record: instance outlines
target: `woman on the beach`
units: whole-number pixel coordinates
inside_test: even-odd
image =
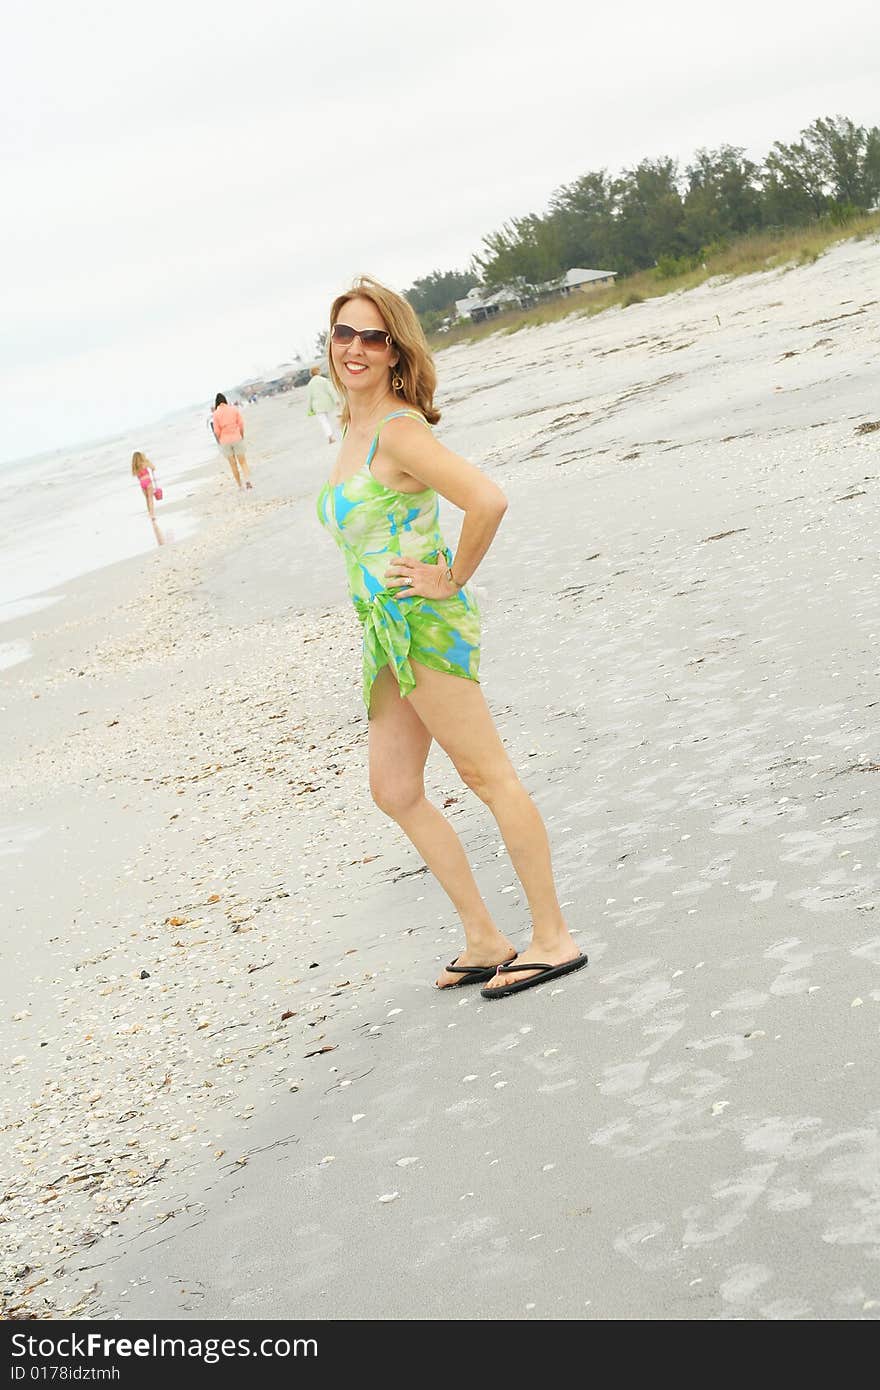
[[[212,425],[217,443],[229,462],[234,479],[239,490],[251,489],[252,485],[244,447],[244,421],[239,409],[229,404],[224,394],[218,393],[215,399],[215,405],[212,414]]]
[[[363,278],[333,303],[330,319],[330,373],[343,401],[344,437],[333,475],[318,496],[318,515],[343,551],[352,598],[363,628],[363,693],[369,716],[370,787],[375,803],[404,830],[455,906],[463,925],[466,947],[436,980],[441,989],[481,982],[483,996],[494,999],[539,984],[587,964],[563,919],[555,887],[546,832],[540,816],[509,761],[479,686],[480,621],[469,582],[490,546],[508,504],[501,490],[474,466],[439,444],[428,427],[440,419],[433,403],[436,374],[422,330],[409,303],[372,279]],[[447,752],[465,783],[487,804],[495,817],[530,906],[533,936],[520,954],[496,926],[478,888],[459,839],[446,818],[425,797],[423,771],[433,739]],[[465,513],[461,535],[454,559],[438,530],[438,492]]]

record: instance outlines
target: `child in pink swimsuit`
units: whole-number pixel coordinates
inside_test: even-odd
[[[156,494],[155,472],[154,466],[146,456],[140,451],[133,452],[131,469],[132,475],[136,477],[144,494],[148,513],[151,520],[155,521],[154,499]]]

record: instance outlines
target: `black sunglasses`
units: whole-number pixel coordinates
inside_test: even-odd
[[[380,351],[392,347],[392,337],[384,330],[373,329],[357,330],[345,323],[337,322],[332,327],[330,335],[333,341],[341,345],[347,345],[353,342],[356,337],[360,339],[365,351]]]

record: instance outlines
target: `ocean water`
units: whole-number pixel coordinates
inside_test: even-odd
[[[196,529],[198,516],[190,501],[209,480],[192,475],[212,461],[222,462],[206,425],[207,411],[191,408],[154,426],[73,450],[60,450],[28,459],[0,464],[0,519],[4,539],[0,554],[0,625],[63,599],[63,586],[78,577],[155,548],[157,543],[139,484],[131,473],[131,453],[138,448],[154,463],[165,498],[156,504],[157,522],[167,545],[182,540]],[[0,643],[0,669],[28,658],[25,642]]]

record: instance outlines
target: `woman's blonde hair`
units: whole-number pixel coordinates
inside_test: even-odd
[[[135,451],[132,456],[132,466],[131,470],[133,475],[137,475],[150,467],[150,460],[140,451]]]
[[[430,425],[437,424],[441,415],[432,402],[436,386],[436,372],[424,333],[412,306],[400,295],[368,276],[360,276],[353,283],[350,289],[336,298],[330,312],[331,333],[346,303],[358,297],[370,300],[381,315],[398,355],[398,361],[391,370],[391,380],[398,376],[403,384],[393,392],[401,401],[417,409]],[[346,390],[335,370],[328,343],[329,374],[343,401],[342,420],[344,425],[350,420]]]

